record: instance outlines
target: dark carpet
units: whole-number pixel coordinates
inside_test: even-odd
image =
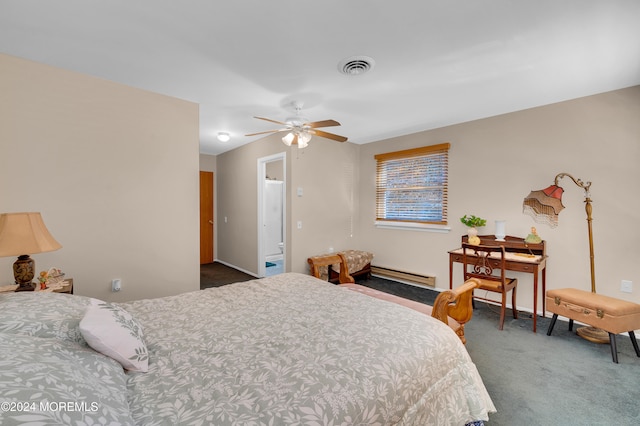
[[[508,310],[503,331],[498,330],[499,307],[476,301],[473,319],[466,326],[467,350],[477,367],[497,409],[497,413],[491,414],[487,425],[636,425],[640,424],[640,358],[636,357],[629,336],[617,335],[619,364],[613,364],[609,345],[588,342],[575,334],[576,325],[573,332],[568,331],[568,322],[558,319],[551,336],[546,335],[550,318],[538,317],[538,332],[533,334],[531,315],[525,312],[519,312],[519,319],[514,319]],[[357,280],[359,284],[431,305],[438,293],[429,289],[374,277]],[[245,281],[253,277],[238,271],[225,271],[225,280]],[[222,273],[206,286],[224,285]]]
[[[256,277],[242,272],[218,262],[201,265],[200,269],[200,290],[212,287],[217,287],[236,282],[246,281],[256,279]]]

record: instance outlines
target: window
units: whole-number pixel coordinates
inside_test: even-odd
[[[447,225],[447,208],[448,158],[449,142],[436,145],[376,155],[376,221],[441,225]]]

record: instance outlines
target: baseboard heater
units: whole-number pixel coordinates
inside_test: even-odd
[[[435,277],[403,271],[372,265],[371,270],[372,275],[393,280],[435,288]]]

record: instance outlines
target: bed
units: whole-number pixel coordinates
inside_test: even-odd
[[[0,424],[9,425],[30,422],[40,424],[241,425],[428,425],[459,425],[487,419],[494,407],[473,362],[455,333],[440,321],[411,309],[344,289],[304,274],[291,273],[168,297],[113,304],[73,295],[12,293],[0,295],[0,404]],[[115,325],[101,318],[94,322],[107,330],[102,339],[116,338],[116,345],[132,339],[145,347],[130,347],[132,357],[125,351],[105,356],[94,340],[102,331],[91,329],[94,313],[116,315]]]

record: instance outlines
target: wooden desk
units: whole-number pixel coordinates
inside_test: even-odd
[[[530,243],[525,243],[523,238],[507,236],[503,242],[495,241],[495,235],[479,236],[482,245],[504,245],[508,255],[506,262],[506,269],[512,271],[529,273],[533,274],[533,331],[537,332],[538,277],[540,272],[542,277],[542,306],[543,318],[545,314],[546,272],[546,262],[547,258],[545,241],[536,244]],[[449,285],[451,290],[453,287],[453,263],[456,262],[462,263],[463,259],[461,248],[455,250],[449,251]],[[466,235],[461,238],[461,243],[467,243],[468,238]],[[526,258],[527,255],[535,255],[536,259]]]

